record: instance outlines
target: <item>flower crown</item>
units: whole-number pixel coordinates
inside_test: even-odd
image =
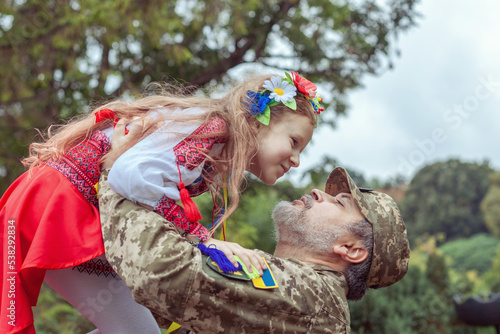
[[[250,108],[251,114],[256,114],[256,119],[265,125],[269,125],[270,119],[270,107],[277,105],[281,103],[293,110],[296,110],[296,102],[294,98],[298,93],[305,97],[311,104],[317,116],[324,110],[319,103],[323,100],[317,94],[317,89],[316,85],[301,76],[296,72],[285,73],[286,77],[274,76],[264,82],[263,86],[264,90],[260,92],[248,91],[247,95],[251,103]]]

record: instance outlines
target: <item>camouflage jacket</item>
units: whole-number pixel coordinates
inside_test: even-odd
[[[281,259],[262,252],[279,286],[269,290],[256,289],[251,282],[232,279],[220,275],[207,266],[205,256],[178,234],[174,225],[159,215],[133,203],[110,190],[104,174],[99,184],[99,197],[102,227],[107,259],[132,291],[135,299],[152,311],[161,327],[167,327],[172,320],[195,333],[253,333],[350,333],[350,319],[345,290],[346,282],[342,274],[327,267],[310,265],[291,259]]]

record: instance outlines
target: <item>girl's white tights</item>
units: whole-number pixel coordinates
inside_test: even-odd
[[[135,302],[129,289],[120,278],[91,275],[68,268],[57,270],[46,270],[45,281],[50,286],[79,311],[98,328],[90,334],[113,334],[117,333],[124,334],[150,333],[159,334],[160,330],[150,311],[145,307]]]

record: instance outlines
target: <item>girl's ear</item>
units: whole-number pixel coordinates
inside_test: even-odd
[[[333,253],[340,255],[343,260],[349,263],[360,263],[366,260],[368,256],[369,252],[364,247],[360,241],[354,242],[348,242],[340,244],[335,244],[333,247]]]

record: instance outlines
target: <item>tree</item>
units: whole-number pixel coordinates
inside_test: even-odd
[[[489,288],[491,292],[496,293],[500,292],[500,275],[498,274],[500,271],[500,248],[499,248],[493,260],[491,268],[484,274],[483,278]]]
[[[377,290],[369,290],[364,298],[356,302],[349,302],[351,314],[352,333],[361,334],[379,333],[390,334],[438,333],[459,334],[494,334],[494,328],[481,328],[469,326],[459,321],[456,315],[453,298],[456,295],[475,295],[474,290],[481,285],[476,276],[472,279],[465,275],[458,275],[453,269],[448,267],[446,259],[436,247],[436,237],[430,237],[426,242],[413,247],[408,272],[402,280],[388,287]],[[498,283],[497,272],[495,278]]]
[[[487,192],[485,196],[480,205],[481,211],[484,216],[485,222],[490,232],[495,236],[500,237],[500,173],[495,173],[490,176],[491,183]]]
[[[489,185],[488,178],[492,171],[487,161],[481,164],[475,163],[467,163],[454,159],[443,162],[439,162],[426,166],[416,173],[409,185],[401,205],[402,214],[407,224],[409,238],[413,240],[424,234],[433,234],[444,232],[448,241],[458,237],[467,237],[473,234],[487,231],[479,208],[481,201],[485,195]]]
[[[182,81],[193,89],[206,88],[231,79],[230,70],[241,64],[260,64],[267,67],[298,71],[313,82],[326,84],[325,100],[335,112],[325,113],[324,124],[333,125],[335,113],[342,114],[346,113],[345,94],[359,85],[364,73],[377,74],[390,67],[394,52],[393,42],[400,33],[415,25],[417,0],[391,0],[388,6],[381,6],[372,1],[287,0],[241,1],[197,0],[192,1],[88,0],[29,0],[25,1],[7,0],[0,4],[0,143],[0,172],[2,192],[23,170],[18,160],[27,154],[27,147],[36,133],[32,128],[44,129],[49,125],[74,115],[89,111],[89,105],[95,105],[112,98],[136,96],[148,83],[169,78]],[[253,71],[262,71],[262,67],[254,67]]]
[[[378,290],[369,290],[366,296],[358,302],[350,302],[352,333],[361,334],[377,334],[382,333],[387,334],[450,333],[477,333],[474,328],[457,324],[451,297],[451,288],[446,278],[447,269],[442,258],[436,253],[430,253],[427,259],[427,269],[423,269],[417,266],[410,264],[408,272],[402,280],[391,286]],[[446,275],[440,278],[438,274]]]
[[[500,240],[490,235],[481,233],[465,239],[461,238],[445,243],[439,247],[444,256],[448,257],[452,260],[451,267],[459,273],[464,273],[471,270],[476,270],[479,275],[481,275],[490,269],[492,265],[495,256],[500,249]]]
[[[311,168],[304,173],[303,178],[309,176],[310,180],[310,187],[317,187],[322,188],[333,169],[340,166],[337,160],[331,157],[325,156],[319,161]],[[360,186],[365,187],[370,184],[366,181],[362,173],[356,170],[346,167],[344,167],[347,171],[355,183]]]

